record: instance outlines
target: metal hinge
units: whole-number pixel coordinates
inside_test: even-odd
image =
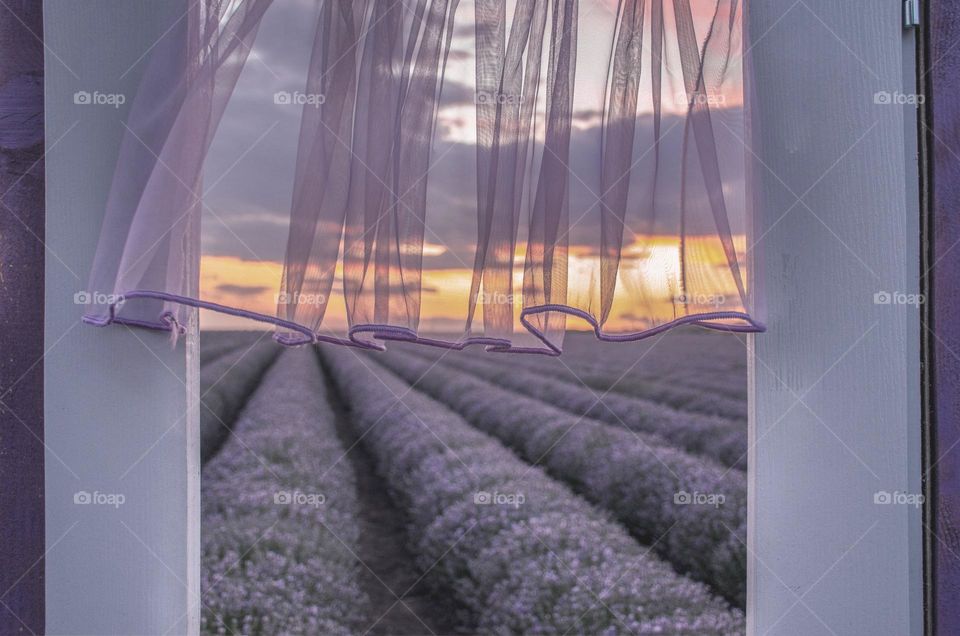
[[[920,0],[904,0],[904,26],[907,28],[912,28],[920,26],[921,21]]]

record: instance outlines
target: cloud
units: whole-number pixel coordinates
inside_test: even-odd
[[[266,286],[250,286],[244,285],[223,283],[216,286],[215,290],[228,294],[245,297],[248,296],[255,296],[271,290],[271,288]]]

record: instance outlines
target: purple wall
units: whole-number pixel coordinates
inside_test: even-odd
[[[926,135],[932,172],[931,193],[932,211],[929,252],[930,282],[929,329],[932,424],[930,443],[932,513],[929,543],[931,592],[928,618],[937,635],[960,634],[960,202],[960,45],[960,4],[955,0],[930,0],[926,51],[927,65],[929,130]]]
[[[43,426],[44,170],[42,3],[36,0],[9,0],[0,7],[0,529],[0,634],[40,633],[44,631],[44,463]]]

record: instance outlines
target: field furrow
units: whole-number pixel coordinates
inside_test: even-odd
[[[743,615],[711,595],[706,587],[681,576],[630,537],[617,523],[535,467],[525,464],[499,442],[466,423],[460,416],[416,390],[369,358],[344,349],[327,348],[320,353],[327,369],[349,409],[350,422],[377,462],[378,471],[410,518],[409,536],[421,573],[438,588],[452,592],[469,611],[480,633],[604,633],[735,634],[743,632]]]
[[[709,457],[726,466],[746,470],[747,430],[745,422],[677,410],[653,401],[631,397],[613,392],[606,393],[578,384],[573,384],[529,370],[522,365],[513,364],[514,360],[501,357],[486,357],[453,352],[443,356],[427,355],[425,359],[438,361],[441,365],[465,371],[501,387],[538,399],[579,416],[591,418],[639,432],[651,433],[688,452]],[[403,352],[406,356],[414,352],[414,348],[408,346]]]
[[[202,498],[203,532],[202,620],[204,633],[233,634],[355,634],[369,617],[369,600],[358,582],[360,567],[355,555],[359,538],[356,484],[349,463],[339,461],[345,452],[334,430],[334,415],[328,406],[318,363],[310,350],[285,351],[268,373],[236,422],[235,432],[218,455],[204,468]]]
[[[201,366],[206,366],[227,353],[242,347],[248,347],[258,340],[264,333],[256,331],[203,331],[201,335],[199,346]]]
[[[268,336],[233,349],[202,366],[200,372],[200,400],[201,458],[205,463],[214,455],[229,436],[234,421],[248,399],[257,387],[264,374],[276,358],[280,349]]]
[[[741,607],[745,603],[746,521],[746,475],[702,457],[695,456],[665,444],[664,439],[568,413],[541,400],[521,395],[466,373],[410,355],[387,353],[366,358],[383,364],[406,381],[458,412],[472,425],[502,441],[530,463],[569,483],[576,491],[620,520],[641,542],[648,543],[679,570],[711,585],[716,591]]]
[[[745,372],[737,373],[722,372],[700,369],[689,360],[678,359],[671,368],[651,368],[646,359],[635,359],[628,363],[622,360],[617,363],[586,361],[565,353],[560,359],[540,356],[511,356],[510,365],[538,375],[581,387],[586,386],[599,392],[607,392],[612,395],[623,395],[663,404],[678,410],[710,416],[717,416],[737,421],[745,428],[746,417]],[[493,355],[491,361],[503,364],[501,355]],[[438,356],[436,352],[423,351],[424,355]]]

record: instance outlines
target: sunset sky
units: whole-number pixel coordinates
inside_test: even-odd
[[[264,18],[254,47],[221,124],[206,164],[201,291],[203,299],[273,315],[283,267],[301,107],[274,103],[275,93],[302,91],[314,32],[316,3],[306,0],[278,0]],[[476,233],[475,182],[476,124],[474,97],[473,2],[464,0],[459,6],[433,153],[444,158],[430,174],[432,211],[445,210],[428,221],[432,229],[425,246],[422,318],[425,330],[456,331],[463,329]],[[592,46],[589,34],[610,32],[615,21],[616,0],[582,0],[580,4],[580,37],[570,169],[589,183],[595,170],[603,86],[609,53],[607,46]],[[652,293],[667,299],[675,295],[680,272],[679,238],[672,227],[654,227],[651,233],[643,236],[627,225],[632,241],[627,247],[618,281],[619,297],[608,325],[611,330],[636,330],[645,326],[635,304]],[[586,308],[595,304],[597,213],[587,215],[570,230],[570,294],[572,303]],[[710,286],[732,297],[736,293],[732,281],[725,280],[726,260],[714,233],[712,220],[692,218],[688,225],[687,251],[717,270]],[[681,125],[674,129],[686,107],[682,79],[666,71],[663,78],[664,112],[662,150],[668,161],[680,162]],[[342,271],[339,267],[324,325],[337,332],[347,326],[341,291]],[[742,202],[734,187],[728,200],[738,252],[745,250]],[[593,205],[591,189],[574,185],[571,192],[571,217]],[[203,328],[251,327],[250,323],[204,311]],[[736,131],[741,102],[738,85],[723,95],[722,109],[735,115],[728,120]],[[705,32],[715,3],[693,2],[698,33]],[[651,117],[649,81],[641,85],[640,118]],[[676,205],[677,193],[668,186],[657,196],[664,206]],[[679,68],[676,47],[670,48],[668,39],[664,66]],[[518,288],[522,280],[523,251],[519,248],[514,279]],[[576,329],[588,326],[573,320],[568,327]],[[672,15],[666,15],[666,30],[672,29]],[[637,172],[642,179],[645,164],[639,163]],[[630,291],[640,280],[644,288]]]

